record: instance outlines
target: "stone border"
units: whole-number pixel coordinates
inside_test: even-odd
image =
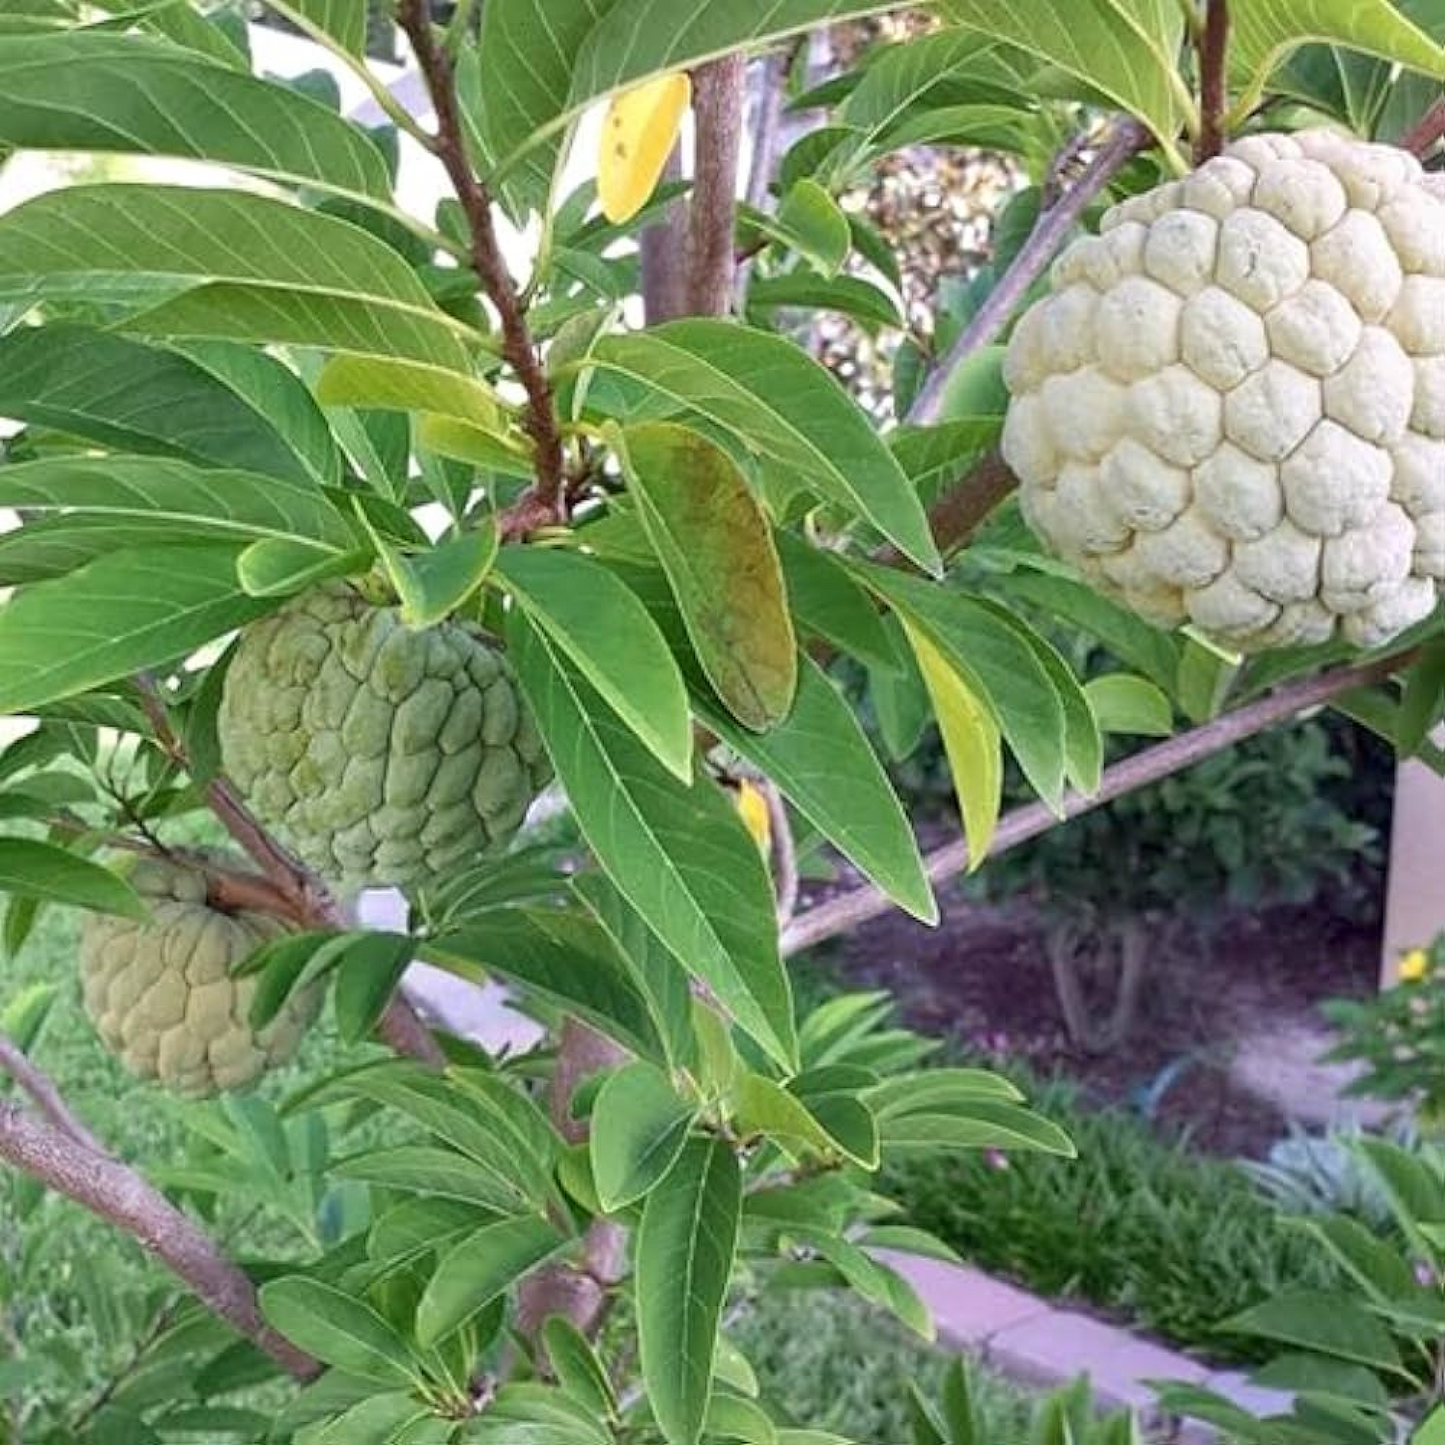
[[[1239,1371],[1212,1371],[1194,1359],[1089,1316],[1057,1307],[1047,1300],[965,1265],[891,1251],[879,1251],[879,1256],[908,1280],[933,1314],[941,1342],[971,1354],[991,1370],[1025,1385],[1052,1388],[1087,1373],[1102,1409],[1134,1408],[1146,1428],[1167,1428],[1170,1422],[1157,1408],[1155,1393],[1142,1381],[1164,1378],[1209,1389],[1255,1414],[1288,1412],[1292,1396],[1255,1387]],[[1177,1426],[1173,1438],[1181,1445],[1207,1445],[1220,1439],[1215,1429],[1200,1422],[1187,1421]]]

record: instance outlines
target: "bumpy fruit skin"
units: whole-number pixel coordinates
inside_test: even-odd
[[[1187,622],[1241,652],[1342,637],[1359,646],[1377,646],[1432,613],[1445,577],[1445,186],[1401,150],[1319,130],[1245,137],[1186,177],[1119,204],[1105,215],[1099,235],[1074,241],[1054,265],[1051,294],[1021,317],[1008,349],[1004,374],[1011,393],[1003,454],[1021,480],[1024,515],[1049,547],[1149,620],[1167,627]]]
[[[346,585],[330,585],[303,595],[246,632],[227,672],[218,723],[224,768],[258,816],[312,869],[343,886],[420,883],[466,858],[510,840],[550,773],[537,732],[503,654],[460,624],[446,623],[418,632],[405,629],[395,609],[374,606]]]
[[[249,1026],[248,1016],[257,981],[254,977],[232,977],[230,969],[263,943],[284,931],[274,918],[252,913],[225,914],[207,905],[205,877],[195,869],[147,859],[134,867],[129,879],[151,908],[147,921],[87,914],[82,928],[80,953],[84,1006],[106,1047],[134,1074],[192,1098],[243,1089],[292,1056],[318,1010],[322,996],[313,989],[292,995],[276,1018],[258,1033]]]

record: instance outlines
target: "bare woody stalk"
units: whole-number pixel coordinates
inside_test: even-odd
[[[82,1144],[70,1131],[34,1117],[15,1104],[0,1104],[0,1159],[122,1229],[183,1281],[203,1303],[266,1353],[291,1376],[304,1381],[320,1375],[320,1365],[269,1327],[262,1318],[252,1280],[223,1254],[218,1246],[186,1215],[136,1173],[106,1153]]]
[[[96,1137],[79,1119],[66,1104],[54,1082],[38,1068],[12,1039],[0,1033],[0,1069],[11,1076],[22,1091],[28,1095],[39,1114],[50,1126],[81,1147],[101,1155],[108,1152]]]
[[[1378,659],[1337,669],[1290,684],[1272,694],[1130,756],[1105,771],[1099,790],[1090,796],[1071,792],[1064,799],[1061,816],[1041,802],[1014,809],[1000,823],[987,857],[995,857],[1037,837],[1066,820],[1083,815],[1121,797],[1169,777],[1222,750],[1354,690],[1379,683],[1417,660],[1418,652],[1412,649]],[[887,897],[870,885],[841,895],[799,915],[782,934],[782,952],[790,956],[848,931],[894,907]],[[959,875],[972,863],[965,840],[958,839],[928,854],[924,861],[930,881],[941,882]]]
[[[551,384],[529,328],[524,304],[503,257],[497,235],[490,193],[472,168],[466,146],[452,59],[433,31],[426,0],[398,0],[396,21],[412,48],[432,101],[437,127],[429,145],[444,167],[467,222],[470,235],[469,257],[480,285],[498,314],[503,336],[503,353],[529,398],[524,425],[535,446],[536,483],[527,499],[509,514],[505,530],[513,537],[564,518],[566,507],[566,482],[563,452]]]
[[[1195,151],[1195,164],[1201,164],[1219,154],[1226,142],[1225,123],[1228,107],[1227,60],[1230,23],[1227,0],[1208,0],[1199,47],[1200,86],[1200,125]]]
[[[747,61],[741,53],[723,57],[700,68],[694,78],[694,111],[696,131],[696,158],[688,237],[687,264],[689,310],[692,315],[722,317],[732,311],[736,273],[735,242],[738,177],[746,96]]]

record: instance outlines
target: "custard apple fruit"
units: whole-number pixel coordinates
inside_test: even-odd
[[[1045,543],[1099,586],[1160,626],[1186,623],[1240,651],[1327,641],[1338,634],[1357,646],[1377,646],[1432,613],[1445,578],[1445,178],[1429,176],[1405,151],[1317,130],[1243,137],[1189,175],[1112,207],[1096,235],[1070,244],[1052,269],[1052,293],[1020,318],[1005,356],[1005,379],[1011,393],[1002,453],[1020,479],[1023,514]]]
[[[243,1089],[292,1056],[320,1006],[321,993],[307,989],[291,996],[277,1016],[258,1032],[247,1022],[257,978],[232,976],[231,968],[285,929],[274,918],[258,913],[224,913],[208,905],[206,879],[199,870],[160,860],[141,860],[130,873],[131,883],[150,907],[147,921],[92,914],[84,917],[80,950],[84,1006],[106,1047],[134,1074],[192,1098]]]
[[[218,721],[223,767],[257,815],[301,860],[324,877],[346,886],[419,883],[467,858],[512,838],[549,773],[541,741],[503,654],[461,623],[447,622],[416,632],[404,627],[395,608],[376,607],[344,583],[310,591],[246,631],[227,672]]]

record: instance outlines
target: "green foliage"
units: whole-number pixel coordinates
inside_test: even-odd
[[[888,1187],[910,1218],[936,1234],[971,1262],[1014,1277],[1041,1294],[1076,1298],[1213,1357],[1259,1358],[1258,1347],[1218,1330],[1219,1321],[1292,1285],[1330,1286],[1338,1277],[1314,1242],[1277,1231],[1274,1212],[1235,1164],[1195,1156],[1185,1145],[1163,1143],[1143,1121],[1116,1110],[1098,1112],[1084,1106],[1068,1086],[1055,1084],[1039,1092],[1045,1114],[1066,1128],[1079,1153],[1073,1161],[1010,1154],[907,1161],[888,1171]]]
[[[1434,1131],[1445,1109],[1445,940],[1442,936],[1428,947],[1412,948],[1398,960],[1399,984],[1365,1000],[1330,1000],[1323,1009],[1340,1036],[1327,1057],[1334,1061],[1351,1061],[1364,1066],[1346,1091],[1357,1096],[1415,1103],[1425,1129]]]
[[[438,1060],[306,1055],[305,1086],[184,1112],[181,1133],[129,1143],[170,1196],[224,1236],[242,1220],[249,1281],[229,1274],[222,1289],[326,1369],[304,1387],[199,1305],[133,1288],[51,1253],[51,1199],[6,1180],[22,1234],[5,1238],[5,1308],[55,1274],[48,1324],[95,1316],[75,1345],[8,1330],[4,1377],[26,1366],[26,1439],[146,1442],[176,1436],[500,1445],[789,1440],[758,1401],[728,1325],[745,1299],[803,1287],[859,1297],[927,1338],[933,1325],[907,1281],[870,1252],[881,1241],[945,1248],[893,1221],[878,1175],[1006,1150],[1014,1179],[1033,1161],[1073,1218],[1074,1140],[994,1073],[923,1067],[932,1051],[871,994],[796,1008],[779,930],[792,890],[788,821],[801,820],[918,918],[938,916],[915,837],[850,705],[806,649],[820,641],[865,663],[889,751],[904,756],[936,715],[979,864],[1014,770],[1047,809],[1098,786],[1109,733],[1158,734],[1333,660],[1328,653],[1237,667],[1101,602],[1003,519],[964,562],[944,558],[961,535],[929,512],[998,440],[1006,403],[1001,318],[961,367],[938,365],[1020,256],[997,312],[1038,287],[1050,234],[1033,228],[1103,107],[1129,109],[1155,130],[1150,155],[1105,180],[1118,197],[1175,168],[1204,127],[1186,6],[1092,0],[1075,15],[1022,0],[941,0],[932,33],[870,54],[806,98],[823,122],[764,176],[737,229],[710,220],[706,166],[619,226],[556,185],[584,110],[639,82],[696,71],[702,134],[715,59],[777,50],[823,25],[907,8],[893,0],[490,0],[439,16],[403,5],[451,193],[423,217],[396,200],[400,134],[421,126],[365,69],[365,8],[335,0],[285,0],[272,7],[362,80],[396,127],[370,132],[339,114],[335,77],[257,77],[236,6],[14,0],[0,20],[0,148],[210,163],[247,183],[182,187],[147,165],[110,184],[59,184],[0,215],[0,413],[18,425],[0,457],[0,503],[18,512],[0,547],[0,712],[37,722],[0,752],[0,877],[8,954],[65,906],[109,913],[102,934],[142,911],[114,856],[174,854],[214,811],[247,857],[193,858],[184,919],[150,917],[92,950],[110,984],[101,1022],[185,1083],[220,1082],[220,1054],[325,997],[344,1045],[406,1032],[395,990],[411,958],[506,982],[550,1037],[521,1058],[444,1038]],[[1069,886],[1108,916],[1121,873],[1144,873],[1155,896],[1189,907],[1249,874],[1251,836],[1276,850],[1254,883],[1305,890],[1365,844],[1313,798],[1332,770],[1315,739],[1290,758],[1227,759],[1120,821],[1131,846]],[[919,317],[890,244],[841,203],[846,187],[899,149],[968,144],[1005,151],[1031,184],[999,217],[993,265],[942,287],[933,317]],[[1334,44],[1438,80],[1445,51],[1394,6],[1237,0],[1236,98],[1249,102],[1297,50],[1301,68],[1282,94],[1387,129],[1389,106],[1334,102],[1313,61]],[[824,310],[858,319],[903,348],[894,392],[938,397],[940,424],[880,427],[806,347],[770,328]],[[732,291],[701,268],[748,252],[751,289],[734,307],[642,325],[637,233],[690,191],[689,297]],[[1194,1206],[1126,1187],[1131,1159],[1095,1188],[1127,1223],[1152,1210],[1192,1246],[1191,1269],[1137,1310],[1160,1325],[1225,1306],[1197,1277],[1233,1261]],[[1341,703],[1426,759],[1443,675],[1436,664]],[[508,852],[550,765],[580,837]],[[369,880],[405,884],[409,912],[394,929],[355,928],[333,893]],[[583,1316],[546,1320],[559,1282],[621,1296],[616,1338],[590,1339]],[[1036,618],[1066,614],[1109,651],[1103,681],[1047,639]],[[1033,1427],[1043,1445],[1085,1434],[1081,1391],[1050,1401]],[[962,1372],[943,1381],[940,1438],[977,1434]],[[738,815],[739,781],[777,790],[766,850]],[[511,276],[489,213],[493,198],[537,245]],[[45,996],[20,994],[3,1017],[34,1048]],[[1216,1180],[1214,1213],[1221,1231],[1247,1218]],[[631,1276],[594,1256],[629,1233]],[[95,1395],[57,1399],[67,1374]]]
[[[1437,1429],[1442,1398],[1440,1320],[1445,1212],[1445,1159],[1432,1144],[1407,1149],[1382,1139],[1363,1138],[1355,1146],[1361,1163],[1388,1204],[1393,1228],[1383,1239],[1346,1214],[1314,1215],[1282,1220],[1282,1227],[1310,1239],[1327,1251],[1340,1272],[1338,1285],[1327,1291],[1292,1287],[1222,1322],[1220,1328],[1266,1345],[1276,1354],[1254,1377],[1258,1383],[1295,1392],[1292,1411],[1257,1421],[1230,1402],[1192,1386],[1173,1386],[1162,1394],[1167,1405],[1218,1425],[1240,1441],[1287,1445],[1324,1438],[1367,1445],[1395,1435],[1387,1415],[1394,1401],[1406,1402],[1412,1418],[1431,1417]],[[1429,1440],[1432,1427],[1428,1422],[1412,1439]]]

